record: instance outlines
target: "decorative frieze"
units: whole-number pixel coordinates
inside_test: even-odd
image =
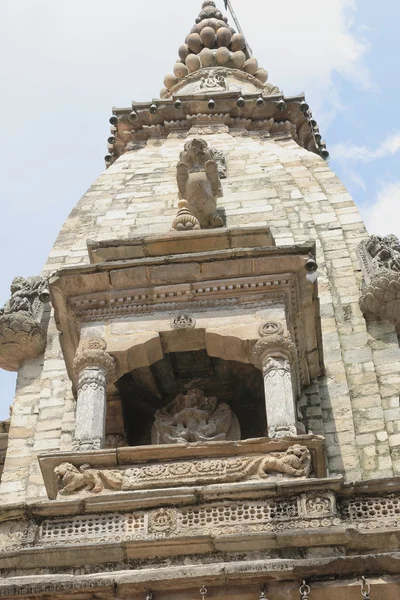
[[[341,495],[339,482],[329,487],[329,483],[319,480],[314,483],[310,481],[308,491],[285,488],[284,492],[256,499],[223,499],[191,505],[168,506],[126,511],[80,513],[72,500],[69,504],[68,514],[58,518],[45,516],[45,505],[41,505],[39,517],[32,516],[30,520],[8,521],[0,523],[0,556],[12,556],[22,549],[26,552],[34,549],[39,565],[42,550],[62,548],[69,546],[92,548],[91,552],[99,551],[109,544],[131,543],[132,552],[136,541],[142,556],[154,556],[154,552],[171,555],[184,552],[193,553],[202,539],[211,538],[221,544],[232,538],[239,544],[243,536],[251,546],[250,533],[257,533],[254,539],[257,549],[262,534],[276,537],[281,548],[292,547],[297,538],[299,547],[311,547],[317,544],[331,545],[333,539],[354,549],[358,547],[380,548],[388,534],[398,535],[400,528],[400,498],[398,492],[387,495],[388,485],[383,484],[382,494],[349,495],[349,490]],[[159,545],[160,540],[182,540],[180,547]],[[49,560],[48,552],[43,554],[44,561]],[[147,552],[143,546],[143,542],[147,542]]]
[[[10,287],[11,297],[0,311],[0,368],[12,371],[17,371],[21,362],[36,357],[44,352],[46,344],[46,334],[40,323],[42,317],[44,306],[50,300],[47,278],[33,276],[26,279],[19,277],[14,278]]]
[[[60,495],[74,494],[81,491],[92,494],[113,490],[130,491],[143,489],[160,489],[166,487],[205,485],[216,483],[228,483],[251,480],[305,478],[310,476],[312,468],[311,454],[308,448],[299,444],[294,444],[284,452],[272,452],[265,454],[226,458],[171,462],[164,461],[160,463],[126,467],[119,469],[94,469],[88,464],[84,464],[77,468],[73,464],[64,462],[55,468],[54,472],[58,480]]]

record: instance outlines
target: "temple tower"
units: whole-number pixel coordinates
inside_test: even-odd
[[[6,454],[0,487],[0,597],[69,599],[196,598],[284,599],[359,598],[361,577],[370,574],[372,582],[361,583],[365,599],[372,583],[371,598],[398,597],[400,586],[393,574],[399,570],[400,465],[398,303],[400,284],[400,242],[394,237],[368,236],[356,205],[327,163],[328,151],[304,95],[286,98],[253,56],[242,33],[235,31],[213,1],[206,0],[157,99],[113,110],[105,169],[72,211],[56,241],[41,276],[13,280],[10,299],[0,314],[0,367],[19,372],[11,423],[0,424],[0,451]]]

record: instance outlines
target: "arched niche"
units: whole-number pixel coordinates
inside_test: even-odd
[[[151,430],[156,410],[165,406],[179,394],[189,387],[197,387],[203,390],[206,396],[216,396],[219,400],[227,403],[236,415],[239,421],[242,439],[266,436],[266,425],[263,380],[260,370],[248,363],[211,356],[207,353],[206,349],[182,350],[164,353],[164,357],[148,366],[139,367],[121,376],[116,384],[121,399],[126,437],[129,445],[151,444]]]

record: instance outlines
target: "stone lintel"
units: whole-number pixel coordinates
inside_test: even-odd
[[[122,476],[129,469],[135,467],[150,467],[156,463],[158,469],[162,469],[175,459],[178,470],[187,468],[196,460],[204,460],[210,464],[210,472],[215,466],[215,461],[229,461],[230,457],[242,458],[243,463],[235,473],[234,465],[230,464],[230,473],[226,475],[216,472],[215,476],[202,477],[201,473],[194,479],[186,475],[182,477],[176,476],[170,481],[160,478],[157,484],[157,476],[151,475],[150,479],[139,478],[135,484],[122,486],[123,493],[106,485],[102,492],[118,494],[123,501],[128,500],[127,494],[133,499],[137,497],[143,499],[143,493],[149,490],[148,498],[159,504],[154,488],[161,490],[162,497],[167,488],[178,489],[175,493],[175,497],[180,497],[183,485],[188,489],[195,487],[198,492],[201,488],[207,496],[207,489],[213,495],[215,491],[211,484],[215,484],[217,491],[223,488],[228,493],[241,492],[247,485],[255,494],[258,484],[265,494],[290,493],[290,484],[297,489],[305,485],[308,490],[308,479],[291,477],[287,485],[280,488],[284,481],[270,476],[262,480],[251,480],[261,460],[271,453],[284,453],[297,444],[309,449],[313,476],[318,479],[326,477],[326,461],[324,440],[321,436],[301,435],[278,439],[261,438],[236,441],[199,442],[186,445],[182,444],[128,447],[113,449],[95,450],[87,452],[53,452],[39,455],[40,466],[49,498],[56,499],[58,492],[57,476],[54,470],[64,464],[71,464],[78,470],[82,465],[89,464],[92,470],[99,469],[107,479],[107,473],[114,469]],[[96,494],[89,494],[95,498],[101,498]],[[174,495],[172,490],[170,501]]]
[[[275,242],[269,227],[242,227],[240,228],[226,228],[185,232],[185,234],[173,232],[162,235],[155,235],[125,239],[97,241],[88,241],[87,244],[89,256],[92,263],[126,260],[140,258],[200,252],[206,252],[211,248],[218,250],[249,247],[262,247],[275,246]]]

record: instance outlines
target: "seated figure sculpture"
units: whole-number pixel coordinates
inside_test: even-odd
[[[223,402],[219,403],[216,397],[206,397],[203,391],[197,388],[189,389],[186,394],[180,394],[165,407],[156,411],[154,424],[152,430],[152,444],[158,444],[187,443],[187,442],[228,440],[241,438],[238,422],[236,417],[227,404]]]
[[[185,143],[184,148],[180,155],[180,161],[177,166],[177,180],[180,201],[178,205],[179,209],[172,226],[175,230],[188,230],[223,226],[223,220],[216,210],[216,199],[221,196],[221,186],[217,163],[210,148],[205,140],[193,139]]]

